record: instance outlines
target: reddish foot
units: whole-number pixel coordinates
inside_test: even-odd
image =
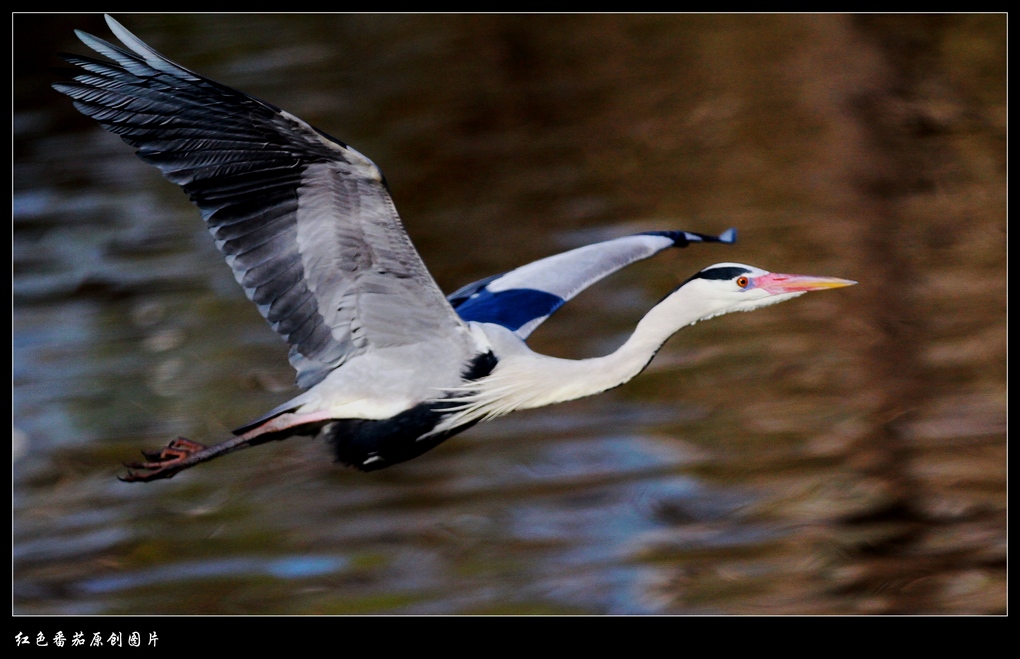
[[[122,482],[143,482],[171,477],[183,469],[192,465],[194,461],[190,459],[193,455],[201,451],[206,450],[206,446],[179,436],[158,452],[148,451],[141,451],[147,460],[146,462],[125,464],[130,470],[126,476],[118,477]],[[145,470],[140,473],[132,470]]]
[[[330,418],[328,411],[308,414],[285,413],[250,428],[242,434],[208,447],[204,445],[179,437],[157,452],[143,452],[147,462],[124,465],[133,470],[119,480],[127,482],[144,482],[173,477],[177,473],[194,465],[211,460],[231,452],[269,441],[283,439],[301,430],[303,426],[313,434]]]

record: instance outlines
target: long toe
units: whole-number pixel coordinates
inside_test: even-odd
[[[147,461],[136,463],[124,463],[130,471],[124,476],[117,478],[124,482],[142,482],[171,477],[186,466],[185,462],[191,455],[205,449],[205,445],[192,441],[182,437],[178,437],[167,444],[167,446],[158,451],[141,451]]]

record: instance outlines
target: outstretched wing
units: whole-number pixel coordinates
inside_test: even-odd
[[[733,243],[736,239],[736,231],[732,228],[717,236],[681,231],[666,231],[637,234],[589,245],[539,260],[503,274],[487,278],[464,287],[450,295],[448,299],[463,320],[498,324],[509,329],[522,339],[526,339],[535,329],[566,302],[594,283],[630,264],[653,255],[670,247],[682,248],[693,242],[710,242]]]
[[[76,34],[88,46],[114,62],[66,54],[64,58],[81,69],[72,82],[53,84],[54,88],[72,98],[77,109],[137,149],[137,156],[160,169],[166,178],[182,187],[199,209],[236,278],[273,328],[291,345],[290,360],[298,372],[298,386],[311,387],[349,357],[375,348],[440,339],[463,325],[425,267],[404,230],[378,168],[368,158],[285,111],[192,72],[168,60],[107,15],[108,25],[127,50],[80,31]]]

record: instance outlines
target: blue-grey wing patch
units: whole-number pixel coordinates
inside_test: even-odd
[[[515,288],[501,291],[481,290],[466,302],[456,309],[464,321],[473,321],[498,324],[520,334],[521,329],[537,320],[541,321],[549,316],[565,303],[565,299],[545,291],[534,289]]]
[[[65,59],[80,69],[72,81],[53,86],[72,98],[77,109],[137,149],[137,155],[184,189],[198,208],[239,283],[273,328],[291,345],[290,361],[298,372],[298,386],[311,387],[351,356],[378,347],[415,343],[443,337],[464,326],[426,269],[403,228],[377,166],[362,154],[276,107],[187,70],[160,55],[108,16],[107,23],[127,49],[78,31],[82,42],[113,62],[65,54]]]
[[[650,232],[623,237],[582,247],[536,261],[503,274],[490,277],[468,285],[451,294],[448,299],[463,320],[499,324],[525,340],[535,329],[566,302],[591,285],[626,266],[670,247],[682,248],[694,242],[734,243],[736,239],[736,230],[731,228],[718,236],[682,231],[668,231]]]

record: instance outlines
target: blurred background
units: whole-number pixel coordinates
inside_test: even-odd
[[[412,238],[444,291],[574,246],[643,230],[740,231],[736,246],[696,245],[630,267],[572,301],[532,337],[536,351],[573,358],[606,354],[621,344],[642,314],[684,278],[715,261],[739,261],[774,270],[855,279],[857,287],[819,293],[750,314],[732,314],[682,330],[636,380],[601,396],[517,414],[474,428],[412,462],[369,475],[334,465],[324,443],[300,437],[238,453],[153,484],[122,484],[122,464],[178,435],[211,443],[295,394],[287,349],[244,296],[184,194],[50,88],[61,51],[92,54],[73,34],[74,28],[113,40],[100,15],[14,15],[13,366],[13,607],[15,614],[913,614],[1000,614],[1006,612],[1006,15],[254,15],[117,15],[124,25],[170,59],[284,108],[370,156],[384,172]]]

